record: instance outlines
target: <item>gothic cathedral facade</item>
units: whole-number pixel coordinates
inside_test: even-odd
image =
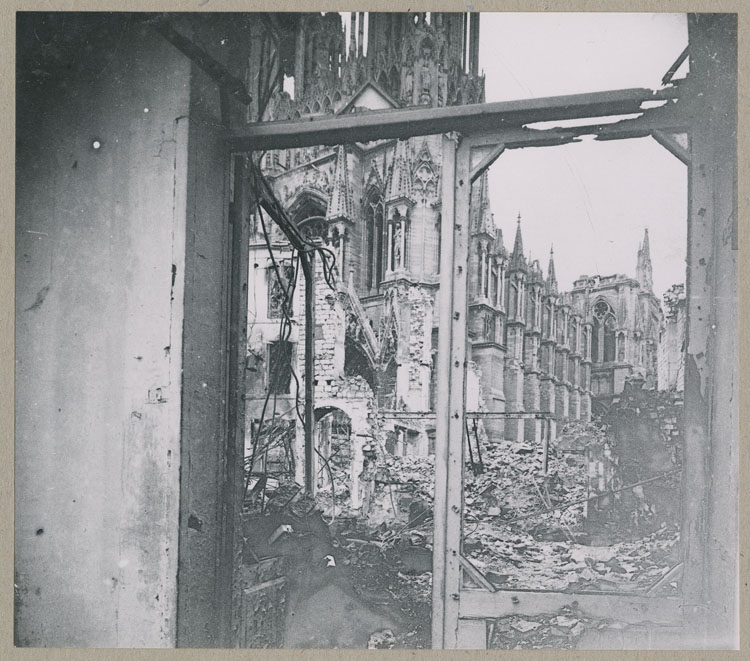
[[[336,259],[335,282],[327,282],[317,259],[315,302],[315,398],[316,422],[335,412],[326,443],[342,432],[351,440],[346,452],[348,471],[355,483],[368,451],[423,455],[431,453],[434,439],[435,361],[437,349],[441,246],[441,135],[268,152],[260,165],[292,221],[312,239],[319,240]],[[655,387],[662,309],[652,289],[648,231],[637,255],[636,276],[581,276],[569,291],[559,291],[552,252],[546,270],[524,254],[521,217],[513,220],[515,236],[510,251],[492,214],[486,173],[472,189],[468,334],[470,358],[466,409],[502,412],[547,412],[555,425],[590,420],[598,403],[622,391],[626,378],[636,374]],[[294,98],[284,91],[269,100],[263,119],[271,120],[383,110],[414,105],[440,106],[484,102],[484,79],[478,72],[479,15],[454,14],[369,14],[366,55],[363,48],[362,18],[352,21],[348,47],[340,14],[306,14],[296,31]],[[284,290],[301,276],[289,244],[268,219],[266,237],[258,216],[251,241],[248,334],[248,422],[257,421],[272,390],[276,414],[294,419],[304,361],[304,287],[296,287],[284,329]],[[484,427],[489,437],[539,442],[543,429],[539,419],[486,419]],[[353,507],[360,497],[352,490]]]

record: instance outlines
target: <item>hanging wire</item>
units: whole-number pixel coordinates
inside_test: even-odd
[[[320,255],[323,276],[327,284],[333,291],[337,290],[336,256],[334,252],[318,243],[307,238],[291,220],[276,198],[272,188],[260,169],[259,161],[250,160],[251,187],[254,191],[261,227],[274,272],[283,296],[279,333],[279,341],[287,342],[291,334],[293,324],[290,313],[293,309],[292,303],[301,261],[315,254]],[[261,438],[267,409],[273,393],[272,419],[276,418],[277,391],[270,386],[276,383],[281,362],[271,367],[274,371],[269,374],[269,382],[257,429],[253,437],[251,454],[248,464],[244,491],[247,496],[256,458],[271,449],[276,441],[272,438],[261,448],[258,444]],[[263,209],[265,209],[292,245],[292,259],[296,261],[288,287],[284,285],[266,224]],[[295,384],[294,409],[304,429],[308,425],[300,408],[300,384],[298,376],[292,366],[291,376]],[[329,461],[314,447],[315,452],[324,464],[331,484],[332,502],[332,520],[335,519],[335,482]],[[283,443],[292,472],[294,472],[294,453],[289,451],[287,441],[283,438],[278,442]],[[306,301],[307,306],[315,302]],[[276,429],[275,424],[269,431]]]

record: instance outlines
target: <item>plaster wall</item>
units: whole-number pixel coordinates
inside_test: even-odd
[[[16,644],[37,646],[160,647],[175,645],[178,533],[185,208],[189,62],[159,36],[145,28],[133,27],[123,33],[118,56],[108,60],[94,50],[79,68],[36,89],[19,88],[17,138],[16,275],[16,367],[15,580],[17,585]]]

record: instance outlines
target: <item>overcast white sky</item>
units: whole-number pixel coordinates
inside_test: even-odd
[[[634,276],[638,246],[647,225],[649,229],[655,293],[659,298],[673,283],[685,281],[687,202],[686,167],[651,138],[605,142],[586,141],[580,144],[508,151],[490,169],[491,205],[496,220],[503,230],[506,247],[512,248],[517,216],[520,210],[525,251],[540,259],[546,274],[550,245],[554,243],[556,272],[561,288],[568,289],[579,275],[622,273]],[[636,87],[658,88],[662,77],[687,44],[687,23],[683,14],[482,13],[480,37],[480,67],[486,75],[486,101],[495,101]]]

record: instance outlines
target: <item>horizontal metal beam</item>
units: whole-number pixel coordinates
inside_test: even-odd
[[[538,122],[615,116],[643,112],[642,103],[677,98],[678,88],[670,88],[657,91],[635,88],[573,95],[435,108],[418,107],[377,111],[369,111],[337,116],[313,117],[302,120],[254,123],[228,130],[228,139],[230,150],[237,152],[325,145],[360,143],[378,140],[453,132],[469,134]]]
[[[549,591],[517,590],[501,590],[494,592],[467,589],[460,592],[460,601],[459,612],[461,618],[476,618],[489,619],[514,615],[531,617],[546,614],[553,614],[563,607],[577,602],[577,608],[583,615],[632,624],[646,623],[665,625],[678,625],[682,623],[682,600],[674,597],[649,597],[620,593],[569,593]]]
[[[665,106],[642,111],[641,116],[608,123],[589,124],[571,127],[553,127],[545,129],[535,129],[524,127],[509,127],[472,133],[465,138],[473,148],[480,149],[502,145],[504,150],[532,147],[558,146],[576,142],[583,136],[592,135],[601,141],[647,137],[656,132],[685,132],[690,130],[691,124],[684,107],[673,102]]]

